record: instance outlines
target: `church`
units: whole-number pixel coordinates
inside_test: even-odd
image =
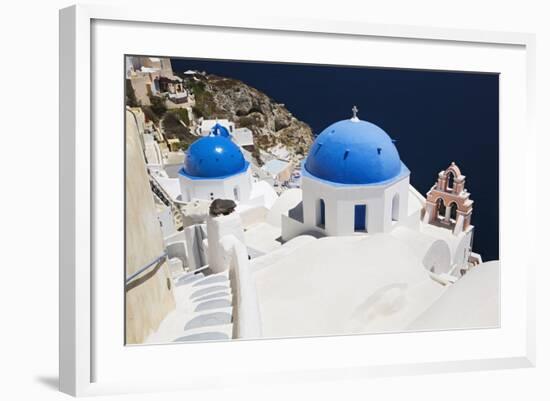
[[[284,220],[282,238],[288,240],[303,232],[316,231],[323,234],[333,236],[353,235],[355,233],[378,233],[389,232],[397,225],[406,224],[410,171],[400,159],[393,140],[379,127],[369,122],[360,120],[357,116],[357,110],[354,106],[352,118],[333,123],[318,135],[301,170],[303,199],[301,203],[289,213],[289,218]]]
[[[197,199],[213,200],[217,198],[228,199],[236,201],[245,201],[250,198],[252,185],[252,178],[250,170],[250,163],[246,161],[239,147],[230,139],[226,129],[221,126],[215,126],[211,135],[202,137],[194,142],[188,149],[184,163],[179,172],[182,201],[189,201]]]
[[[318,236],[347,236],[373,234],[385,234],[407,241],[410,247],[417,242],[426,244],[421,247],[427,270],[458,276],[472,261],[472,244],[474,227],[470,224],[474,205],[465,186],[465,177],[454,162],[445,170],[439,173],[437,182],[428,193],[426,199],[410,185],[410,171],[400,158],[395,142],[382,128],[358,118],[358,110],[354,106],[352,118],[333,123],[318,135],[301,167],[302,183],[302,200],[282,218],[282,240],[288,241],[300,235],[311,234]]]

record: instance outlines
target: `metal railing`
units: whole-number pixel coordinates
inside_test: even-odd
[[[167,254],[165,252],[159,256],[126,278],[126,285],[127,285],[131,282],[137,277],[153,266],[157,265],[159,263],[163,260],[167,258]]]

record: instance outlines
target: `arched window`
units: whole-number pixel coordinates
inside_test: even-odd
[[[437,215],[443,217],[445,216],[446,212],[446,208],[445,206],[442,198],[439,198],[436,203]]]
[[[396,193],[393,197],[392,202],[391,209],[391,213],[392,221],[398,221],[399,219],[399,194]]]
[[[454,173],[450,171],[449,171],[447,175],[447,190],[449,191],[453,191],[454,187],[454,178],[455,180]]]
[[[457,204],[456,202],[452,202],[450,206],[451,208],[450,214],[450,218],[456,221],[457,217]]]
[[[322,198],[317,201],[317,220],[316,225],[321,228],[325,228],[325,202]]]
[[[368,224],[367,220],[368,216],[367,211],[367,205],[363,204],[358,204],[360,205],[355,205],[354,213],[354,231],[359,232],[368,232]]]

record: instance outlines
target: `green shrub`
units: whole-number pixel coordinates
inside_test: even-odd
[[[166,113],[167,109],[165,105],[165,101],[164,98],[157,96],[152,96],[150,97],[151,105],[151,110],[160,118]]]
[[[162,121],[163,126],[164,130],[168,137],[174,137],[180,139],[180,141],[187,141],[191,135],[189,129],[180,123],[180,119],[178,117],[176,112],[170,111],[165,114]]]
[[[172,113],[176,115],[186,126],[189,126],[190,122],[188,113],[187,109],[173,109],[173,110],[169,112]]]
[[[194,95],[195,95],[195,97],[199,96],[199,97],[203,94],[205,90],[205,86],[204,82],[200,81],[194,81],[194,80],[189,83],[189,87]]]
[[[204,116],[201,109],[195,106],[192,109],[194,115],[198,118],[204,117]]]
[[[141,107],[144,113],[147,120],[150,121],[155,122],[153,123],[158,124],[159,120],[160,120],[159,116],[157,116],[150,106],[143,106]]]

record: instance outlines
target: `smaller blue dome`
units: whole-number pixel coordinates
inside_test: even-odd
[[[238,146],[229,139],[222,136],[208,136],[197,140],[190,146],[186,153],[186,157],[183,166],[180,170],[179,173],[192,179],[222,178],[244,172],[248,167],[249,163],[245,160],[243,155]]]
[[[217,136],[221,136],[227,138],[231,137],[230,136],[230,134],[226,127],[218,123],[216,123],[212,128],[210,132],[210,135]]]

